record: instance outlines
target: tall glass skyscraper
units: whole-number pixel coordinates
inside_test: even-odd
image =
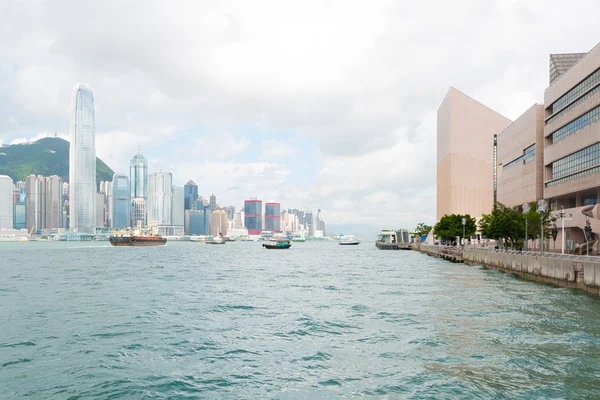
[[[73,232],[95,234],[96,190],[96,165],[95,142],[95,122],[94,99],[92,92],[87,84],[77,84],[74,89],[72,97],[72,109],[70,133],[69,174],[69,181],[70,227]]]
[[[113,176],[112,187],[112,206],[111,210],[112,218],[112,227],[122,229],[130,226],[131,222],[131,207],[132,205],[130,195],[130,184],[128,176],[125,174],[114,174]]]
[[[149,175],[149,195],[147,208],[148,214],[148,226],[172,226],[172,174],[168,172],[161,172],[163,171]]]
[[[142,225],[147,225],[148,181],[148,164],[146,159],[138,150],[138,154],[133,157],[130,163],[130,196],[132,203],[132,210],[134,207],[133,201],[137,199],[143,200],[144,205],[142,208],[139,200],[135,206],[138,212],[135,217],[133,226],[137,226],[138,221],[142,221]],[[140,213],[143,208],[147,214],[141,215]]]
[[[147,200],[148,198],[148,166],[147,161],[143,155],[138,152],[132,159],[130,163],[130,173],[131,195],[131,199],[140,198]]]
[[[184,193],[185,205],[184,203],[185,210],[190,210],[195,209],[195,203],[198,199],[198,187],[193,180],[189,180],[184,187]]]

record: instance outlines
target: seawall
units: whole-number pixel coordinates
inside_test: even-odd
[[[462,250],[454,248],[446,248],[456,255],[455,261],[461,261],[470,265],[479,265],[489,269],[494,269],[517,275],[521,278],[568,288],[577,288],[596,295],[600,295],[600,257],[594,256],[584,256],[564,255],[549,253],[522,252],[512,251],[499,251],[474,247],[467,247]],[[448,252],[443,250],[444,246],[416,245],[414,249],[433,256],[447,258]]]

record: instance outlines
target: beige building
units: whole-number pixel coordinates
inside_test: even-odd
[[[469,214],[473,217],[479,218],[482,214],[491,212],[494,201],[494,137],[510,125],[511,121],[451,86],[438,110],[437,121],[437,221],[446,214]]]
[[[533,203],[543,198],[543,171],[544,167],[543,160],[544,109],[542,105],[535,104],[497,136],[497,201],[508,207],[520,206],[526,203]]]
[[[55,176],[46,177],[33,175],[29,175],[26,179],[26,228],[30,231],[33,227],[33,232],[40,233],[55,233],[65,228],[65,220],[63,212],[64,205],[63,196],[63,182],[62,178]]]
[[[586,54],[550,55],[551,84],[546,90],[544,96],[545,119],[544,136],[544,196],[557,211],[564,209],[573,219],[565,221],[566,241],[573,241],[574,245],[584,242],[583,230],[587,218],[582,212],[598,204],[600,192],[600,109],[600,44]],[[592,217],[589,221],[594,232],[600,233],[600,221]],[[570,57],[570,61],[556,74],[557,59],[563,62]],[[560,232],[557,244],[561,241]]]
[[[228,235],[227,234],[228,222],[228,217],[226,212],[222,209],[218,209],[211,213],[210,222],[210,235],[216,236],[220,234],[224,236]]]

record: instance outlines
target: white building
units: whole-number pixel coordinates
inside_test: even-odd
[[[184,226],[185,218],[185,207],[184,188],[180,186],[173,186],[172,193],[172,226]]]
[[[157,226],[172,226],[172,192],[173,188],[172,181],[172,174],[167,172],[158,172],[149,175],[148,180],[148,225],[152,227]]]
[[[88,85],[84,84],[77,84],[74,89],[72,98],[71,113],[69,168],[69,181],[70,227],[72,232],[95,234],[96,210],[96,165],[95,142],[95,122],[94,99],[93,94]]]
[[[8,176],[4,175],[0,175],[0,229],[13,229],[13,180]]]

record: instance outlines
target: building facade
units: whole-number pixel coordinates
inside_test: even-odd
[[[26,179],[25,184],[25,206],[26,212],[25,221],[26,229],[31,230],[35,233],[51,232],[55,233],[66,227],[64,211],[63,179],[57,176],[46,177],[33,175],[29,175]]]
[[[148,226],[172,226],[172,174],[167,172],[158,172],[149,175],[148,182]]]
[[[210,210],[201,205],[201,209],[191,210],[185,210],[184,231],[186,235],[209,235],[210,219]]]
[[[437,112],[437,221],[447,214],[469,214],[473,217],[480,218],[482,214],[491,212],[494,201],[494,137],[510,125],[511,121],[451,86]]]
[[[281,208],[280,203],[274,202],[266,202],[265,205],[265,230],[269,231],[280,232],[281,230]]]
[[[214,236],[220,235],[225,236],[227,235],[227,230],[228,226],[227,222],[228,220],[226,212],[222,210],[218,209],[219,210],[212,211],[210,217],[210,234]]]
[[[185,210],[191,210],[196,209],[196,205],[198,200],[198,186],[193,180],[189,180],[184,187],[184,206]]]
[[[526,203],[533,203],[543,198],[543,191],[544,147],[543,143],[544,121],[544,109],[542,105],[535,104],[497,136],[497,162],[498,168],[497,201],[502,204],[509,207],[521,206]]]
[[[75,86],[72,98],[72,108],[70,134],[69,170],[69,184],[70,224],[72,232],[95,234],[96,210],[96,165],[95,142],[95,122],[94,99],[93,94],[88,85],[84,84],[79,84]]]
[[[251,200],[245,200],[244,205],[244,226],[248,231],[249,235],[259,235],[262,231],[262,221],[263,217],[262,208],[262,201],[253,199]]]
[[[123,229],[131,226],[131,210],[132,204],[130,196],[131,194],[129,177],[125,174],[119,173],[113,175],[112,187],[110,191],[112,195],[110,199],[107,203],[109,204],[108,211],[111,228]]]
[[[13,179],[6,175],[0,175],[0,229],[13,229],[13,211],[14,207],[13,188]]]
[[[565,243],[581,243],[585,242],[584,229],[588,223],[593,232],[600,232],[600,220],[590,216],[590,210],[598,204],[600,195],[600,108],[600,44],[588,53],[576,58],[552,77],[552,67],[558,55],[550,55],[551,84],[544,93],[545,122],[544,131],[544,197],[556,211],[564,211],[571,216],[565,223]],[[562,239],[559,229],[559,244]]]
[[[131,227],[136,227],[134,228],[140,227],[145,225],[145,221],[147,216],[146,203],[143,198],[135,198],[132,202],[132,210]]]
[[[216,196],[213,194],[211,194],[209,200],[210,198],[210,205],[211,211],[214,211],[217,207],[217,203]]]
[[[137,211],[140,212],[142,208],[147,210],[148,192],[148,163],[144,156],[139,152],[132,159],[130,163],[130,184],[131,190],[130,197],[132,201],[132,210],[133,208],[133,203],[134,199],[142,199],[144,203],[143,208],[140,201],[136,202]],[[134,222],[131,226],[137,226],[138,221],[142,220],[142,225],[146,225],[148,221],[147,219],[147,215],[136,215]]]
[[[172,224],[175,226],[184,227],[185,211],[185,204],[184,187],[178,186],[173,186],[172,191]]]

